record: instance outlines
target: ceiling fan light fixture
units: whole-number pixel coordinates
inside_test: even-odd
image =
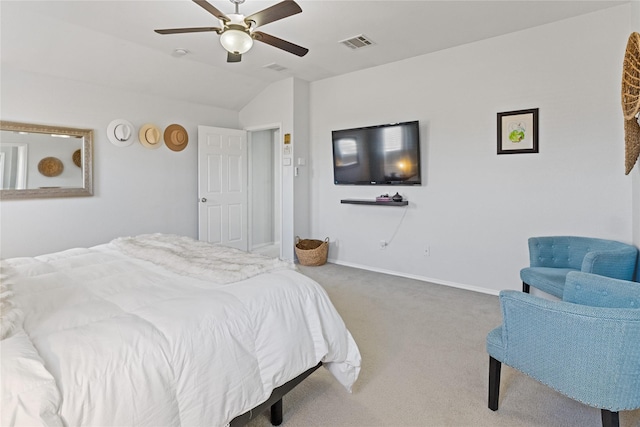
[[[244,27],[239,25],[235,29],[236,25],[231,25],[220,35],[220,42],[224,48],[226,50],[231,53],[238,54],[243,54],[250,50],[253,44],[253,39]]]
[[[226,15],[206,0],[192,0],[198,5],[216,18],[221,26],[217,27],[199,27],[164,29],[156,29],[155,32],[162,35],[191,33],[214,32],[219,35],[221,44],[228,53],[227,58],[228,63],[240,62],[243,54],[251,49],[255,40],[301,57],[308,53],[308,49],[255,29],[262,26],[302,12],[300,6],[293,0],[283,0],[276,4],[245,17],[239,10],[239,5],[246,0],[230,0],[235,6],[235,13]]]

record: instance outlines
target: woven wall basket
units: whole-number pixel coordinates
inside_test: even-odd
[[[62,173],[64,168],[62,162],[58,158],[54,157],[46,157],[41,160],[38,164],[38,171],[43,175],[47,177],[54,177],[58,176]]]
[[[327,260],[328,254],[329,238],[327,237],[324,241],[312,239],[300,239],[297,235],[296,237],[295,251],[300,264],[307,266],[319,266],[325,264]]]
[[[625,174],[628,175],[636,163],[640,155],[640,123],[638,123],[638,115],[640,111],[640,34],[634,31],[629,37],[624,57],[623,66],[621,97],[622,108],[625,121],[624,125],[625,133]]]

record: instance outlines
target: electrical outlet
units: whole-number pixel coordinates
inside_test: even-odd
[[[381,250],[385,249],[388,244],[387,241],[383,240],[380,240],[379,245]]]
[[[431,252],[430,250],[430,246],[425,246],[423,253],[423,256],[430,256]]]

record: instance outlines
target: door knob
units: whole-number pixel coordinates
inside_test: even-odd
[[[208,201],[207,200],[206,198],[202,198],[201,201],[202,202],[204,203]]]

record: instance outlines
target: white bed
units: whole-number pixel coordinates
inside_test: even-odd
[[[349,392],[360,371],[360,354],[354,341],[323,289],[287,263],[181,237],[155,234],[122,239],[87,249],[75,249],[33,258],[15,258],[3,261],[3,302],[2,378],[1,425],[165,426],[223,426],[269,399],[271,392],[321,362]]]

